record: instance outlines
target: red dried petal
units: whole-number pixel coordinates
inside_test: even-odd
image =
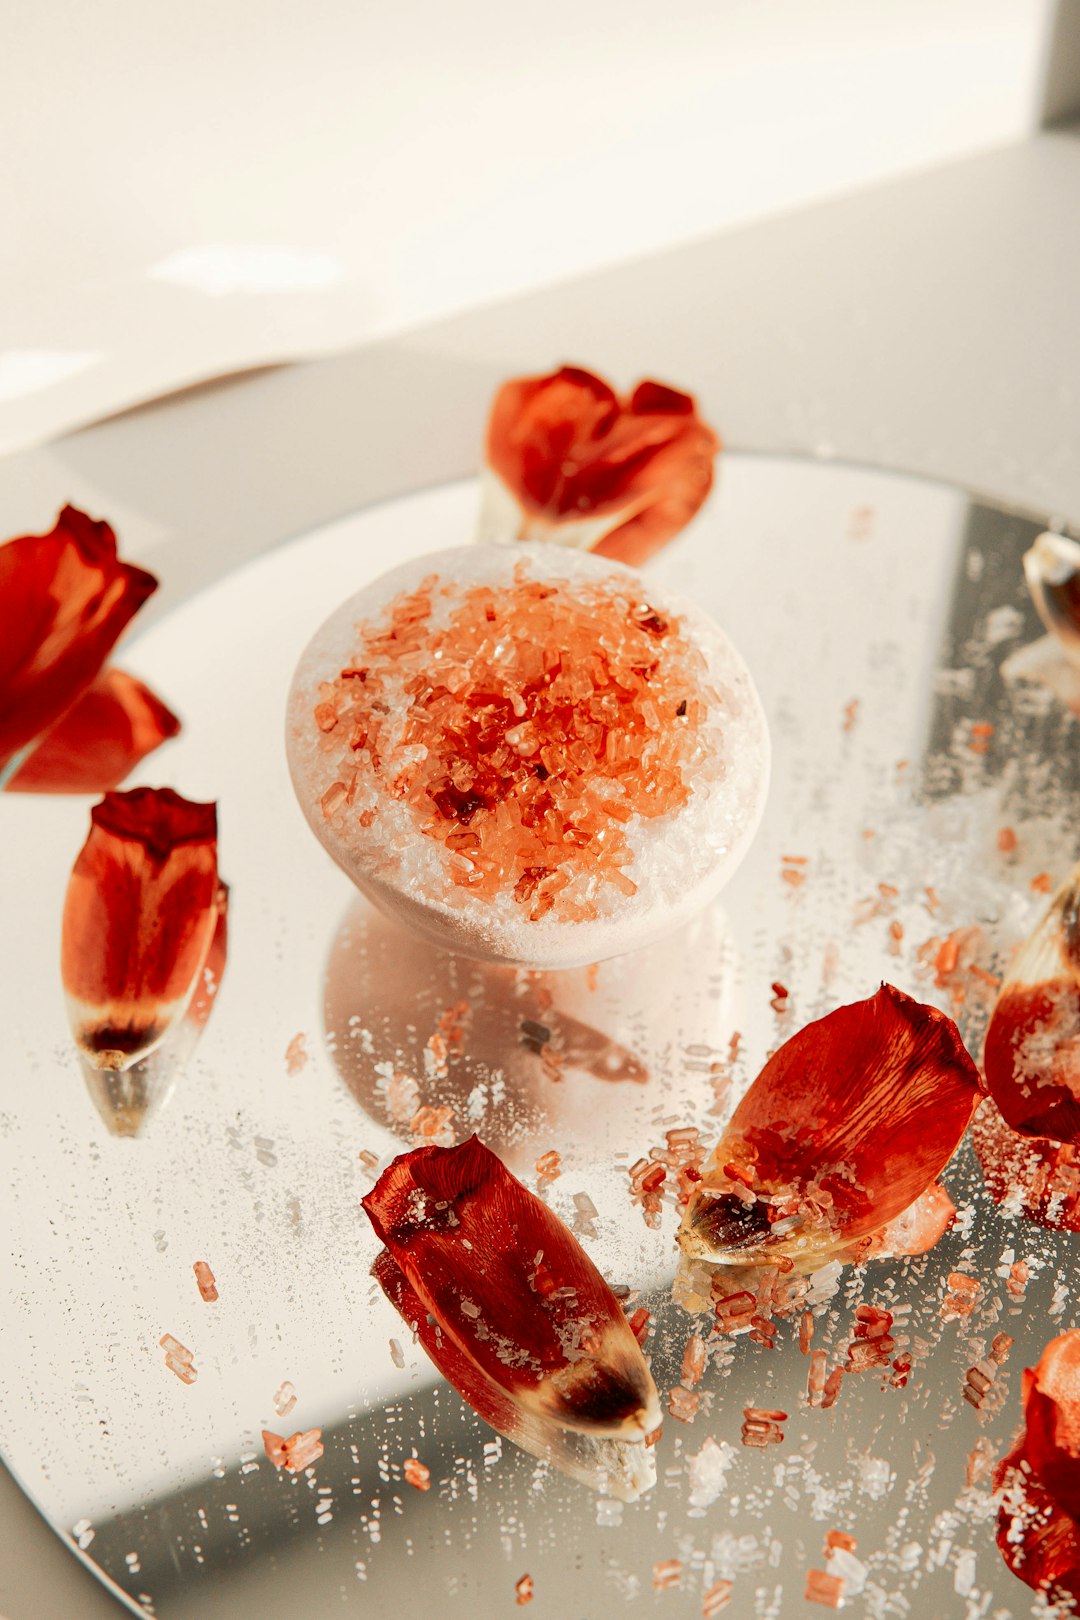
[[[1009,1568],[1028,1585],[1053,1597],[1080,1599],[1080,1524],[1076,1521],[1080,1500],[1080,1330],[1073,1330],[1048,1343],[1035,1369],[1025,1369],[1022,1382],[1027,1430],[995,1472],[994,1487],[1002,1496],[997,1535],[998,1546]]]
[[[1045,1348],[1034,1371],[1025,1378],[1026,1458],[1042,1486],[1060,1508],[1075,1518],[1080,1518],[1080,1330],[1074,1330],[1052,1340]]]
[[[117,668],[105,669],[28,755],[6,785],[8,791],[42,793],[104,793],[116,787],[147,754],[180,731],[180,722],[143,682]]]
[[[423,1147],[395,1158],[363,1203],[374,1229],[445,1338],[524,1410],[573,1430],[599,1437],[639,1439],[659,1424],[659,1399],[644,1358],[617,1300],[576,1239],[543,1202],[527,1190],[475,1136],[457,1148]]]
[[[649,380],[639,383],[631,395],[620,398],[604,380],[581,368],[565,367],[549,375],[511,379],[500,388],[493,403],[487,434],[487,461],[521,508],[522,520],[518,538],[566,538],[627,562],[640,563],[680,531],[703,503],[712,485],[714,459],[721,445],[716,433],[698,418],[693,397]]]
[[[0,768],[60,718],[95,678],[125,625],[158,585],[153,575],[117,560],[115,534],[107,523],[93,520],[72,506],[65,506],[50,534],[19,537],[0,547]]]
[[[1037,1480],[1019,1466],[1023,1456],[1022,1447],[1017,1447],[998,1472],[999,1487],[1004,1486],[1006,1494],[998,1513],[997,1545],[1010,1571],[1030,1587],[1054,1597],[1080,1599],[1080,1526],[1058,1506]]]
[[[691,1254],[803,1253],[850,1243],[897,1219],[936,1179],[958,1146],[980,1096],[978,1073],[949,1017],[884,984],[873,998],[840,1008],[805,1027],[776,1051],[737,1109],[688,1208],[680,1241]],[[731,1162],[752,1168],[752,1203],[732,1192],[722,1167]],[[795,1227],[769,1219],[771,1198],[797,1210]]]
[[[99,1067],[122,1069],[159,1042],[175,1020],[187,1012],[220,928],[215,805],[189,802],[170,790],[137,789],[126,793],[109,793],[91,812],[91,831],[72,872],[65,903],[62,942],[62,974],[76,1039]],[[224,951],[223,925],[217,947]]]
[[[522,1406],[502,1385],[487,1377],[474,1360],[441,1327],[390,1254],[385,1248],[377,1258],[371,1272],[393,1305],[416,1336],[434,1365],[482,1420],[519,1447],[595,1489],[633,1501],[656,1481],[654,1455],[642,1440],[629,1444],[570,1431]]]
[[[1065,882],[1018,953],[1003,984],[987,1032],[983,1059],[988,1088],[1009,1126],[1022,1134],[1080,1145],[1080,869]]]

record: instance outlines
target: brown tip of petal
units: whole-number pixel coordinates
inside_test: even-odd
[[[115,836],[140,843],[151,857],[160,862],[181,845],[211,842],[217,837],[217,809],[215,801],[208,803],[189,801],[170,789],[137,788],[124,792],[110,792],[91,811],[91,823]]]

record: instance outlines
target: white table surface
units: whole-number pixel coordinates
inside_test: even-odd
[[[220,547],[239,558],[341,511],[473,470],[488,399],[501,376],[574,358],[627,383],[644,372],[693,388],[729,443],[748,448],[797,450],[883,464],[965,484],[1008,503],[1080,521],[1080,205],[1080,131],[1059,132],[460,317],[339,358],[257,375],[222,388],[194,391],[0,462],[0,505],[8,534],[34,528],[65,498],[108,514],[122,530],[125,552],[168,574],[164,606],[220,569]],[[94,1620],[121,1612],[0,1470],[0,1616],[5,1620]],[[336,449],[305,434],[304,399],[340,389],[342,405]],[[341,443],[355,443],[355,458],[341,456]]]

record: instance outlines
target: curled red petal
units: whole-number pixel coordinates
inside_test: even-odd
[[[108,523],[93,520],[72,506],[65,506],[49,534],[19,537],[0,547],[0,769],[44,731],[48,730],[91,684],[124,627],[158,584],[153,575],[118,560],[115,535]]]
[[[708,1163],[685,1216],[679,1241],[688,1254],[707,1259],[775,1254],[810,1255],[860,1239],[895,1220],[935,1181],[960,1142],[980,1095],[978,1073],[951,1018],[885,984],[872,998],[837,1009],[794,1035],[774,1054],[744,1098]]]
[[[1023,944],[1004,981],[988,1027],[983,1051],[987,1087],[1009,1125],[1022,1134],[1080,1145],[1080,872],[1074,872],[1058,891],[1030,937]]]
[[[1044,1593],[1055,1601],[1080,1600],[1080,1525],[1061,1507],[1028,1468],[1022,1440],[997,1469],[995,1486],[1002,1494],[995,1540],[1005,1562],[1011,1572],[1033,1589]]]
[[[639,563],[673,537],[700,508],[711,488],[719,438],[697,415],[694,397],[650,380],[639,383],[631,395],[619,397],[606,381],[581,368],[565,367],[549,375],[511,379],[500,388],[494,400],[487,433],[487,464],[519,513],[514,534],[492,532],[487,538],[548,538],[586,546],[630,563]],[[481,524],[494,531],[503,521],[498,499]]]
[[[180,731],[180,722],[151,690],[134,677],[116,668],[106,668],[36,745],[6,784],[8,791],[42,793],[104,793],[116,787],[147,754]]]
[[[218,931],[218,900],[216,805],[190,802],[168,789],[138,789],[107,795],[91,812],[91,832],[74,866],[65,901],[62,938],[62,974],[73,1030],[80,1048],[100,1069],[124,1069],[160,1042],[176,1020],[185,1016]]]
[[[530,1193],[475,1136],[457,1148],[421,1147],[394,1160],[362,1203],[377,1234],[444,1336],[488,1379],[528,1413],[594,1436],[639,1439],[659,1425],[659,1398],[640,1349],[614,1296],[575,1238],[543,1202]]]
[[[1074,1518],[1080,1518],[1080,1330],[1073,1330],[1052,1340],[1045,1348],[1033,1373],[1025,1380],[1026,1458],[1040,1483],[1057,1505]]]

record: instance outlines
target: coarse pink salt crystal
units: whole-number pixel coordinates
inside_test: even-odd
[[[535,1171],[540,1182],[551,1182],[561,1174],[561,1161],[560,1154],[554,1150],[550,1150],[537,1159],[535,1166]]]
[[[684,1348],[681,1370],[681,1379],[685,1386],[692,1387],[699,1383],[704,1372],[706,1361],[706,1344],[699,1334],[690,1336]]]
[[[703,1620],[714,1620],[730,1603],[733,1591],[733,1583],[728,1580],[719,1580],[703,1593],[701,1614]]]
[[[744,1290],[722,1296],[715,1301],[714,1308],[719,1331],[734,1334],[749,1330],[751,1322],[756,1312],[757,1301],[755,1295]]]
[[[639,1344],[643,1346],[648,1336],[651,1323],[651,1314],[647,1308],[639,1307],[633,1311],[629,1318],[629,1326]]]
[[[660,1591],[677,1588],[681,1584],[682,1568],[682,1561],[676,1558],[653,1563],[652,1582],[654,1590]]]
[[[185,1385],[193,1384],[197,1378],[197,1370],[193,1364],[193,1353],[167,1332],[159,1341],[159,1347],[166,1351],[165,1364]]]
[[[369,1172],[373,1172],[377,1169],[379,1162],[378,1156],[369,1150],[362,1150],[358,1152],[357,1157],[363,1168]]]
[[[286,1417],[296,1404],[296,1394],[294,1386],[288,1379],[280,1384],[273,1397],[273,1403],[276,1414],[280,1417]]]
[[[289,1041],[285,1055],[287,1073],[291,1078],[300,1073],[307,1064],[309,1055],[306,1049],[306,1037],[303,1032],[299,1032]]]
[[[687,920],[721,888],[745,852],[763,808],[770,748],[763,714],[748,672],[724,635],[693,603],[679,601],[619,563],[584,552],[477,545],[404,564],[349,600],[319,631],[301,658],[289,700],[288,751],[294,787],[314,832],[368,897],[439,944],[487,959],[541,967],[584,965],[650,942]]]
[[[680,1385],[672,1387],[668,1397],[668,1411],[673,1418],[681,1422],[690,1423],[696,1416],[699,1409],[701,1397],[697,1391],[687,1389]]]
[[[958,1272],[950,1272],[946,1277],[945,1293],[940,1313],[943,1322],[968,1317],[972,1314],[982,1287],[977,1280]]]
[[[821,1402],[822,1409],[829,1409],[834,1405],[839,1395],[844,1376],[844,1369],[837,1367],[829,1374],[825,1381]]]
[[[406,1482],[418,1491],[425,1492],[431,1488],[430,1471],[426,1465],[414,1456],[407,1459],[403,1466],[403,1475]]]
[[[292,1473],[300,1472],[310,1466],[324,1454],[321,1428],[314,1428],[308,1431],[299,1431],[287,1439],[268,1430],[262,1430],[262,1437],[267,1457],[278,1471],[283,1468]]]
[[[807,1579],[804,1596],[807,1601],[834,1609],[840,1609],[845,1585],[843,1578],[818,1570],[810,1570],[807,1574]]]
[[[780,1410],[749,1407],[744,1409],[744,1417],[741,1432],[743,1446],[763,1448],[768,1445],[782,1443],[784,1438],[781,1426],[787,1419],[788,1414]]]
[[[853,1554],[857,1550],[858,1542],[856,1538],[847,1533],[831,1528],[826,1534],[824,1545],[826,1554],[837,1549]]]
[[[1022,1298],[1025,1293],[1030,1273],[1026,1263],[1019,1261],[1012,1264],[1006,1284],[1007,1292],[1014,1298]]]
[[[814,1319],[811,1311],[807,1310],[802,1313],[799,1330],[799,1346],[801,1353],[805,1355],[809,1353],[814,1331]]]
[[[454,1139],[454,1132],[453,1128],[454,1110],[452,1106],[435,1106],[425,1105],[419,1109],[409,1121],[409,1128],[417,1145],[433,1144],[445,1147],[452,1146]]]
[[[826,1380],[827,1355],[824,1349],[811,1351],[807,1382],[807,1402],[812,1407],[821,1407]]]
[[[523,1606],[532,1601],[534,1594],[534,1581],[530,1575],[525,1574],[515,1583],[515,1602],[517,1606]]]
[[[203,1300],[207,1302],[217,1301],[219,1296],[214,1275],[208,1263],[201,1260],[194,1263],[193,1269],[199,1291]]]

